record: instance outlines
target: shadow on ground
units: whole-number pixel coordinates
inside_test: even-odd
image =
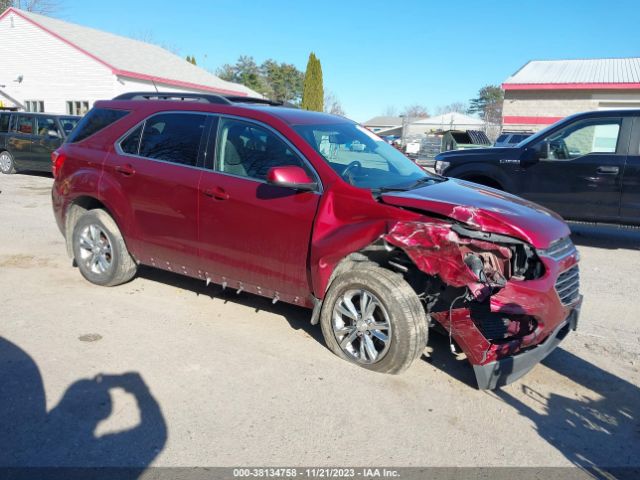
[[[129,467],[118,472],[118,478],[134,479],[139,476],[163,448],[167,438],[167,427],[160,408],[141,376],[134,372],[115,375],[100,375],[90,379],[80,379],[68,387],[59,403],[48,412],[46,408],[46,395],[40,371],[33,359],[19,347],[0,336],[0,472],[10,470],[10,478],[27,478],[31,473],[41,478],[49,478],[53,467],[69,469],[80,467]],[[135,398],[139,412],[139,424],[129,429],[95,436],[97,424],[113,415],[110,390],[121,388]],[[26,467],[47,467],[43,470],[20,471]],[[70,475],[74,478],[81,478],[89,473],[85,471],[79,475]]]
[[[495,390],[492,394],[532,422],[539,435],[575,465],[587,470],[596,478],[640,478],[640,388],[559,347],[542,362],[545,366],[574,383],[576,388],[567,391],[566,382],[562,382],[562,394],[557,393],[543,394],[528,385],[526,376],[520,381],[518,386]],[[433,352],[427,361],[468,386],[477,388],[472,368],[466,360],[458,359],[449,352],[448,341],[444,335],[432,335],[430,339]],[[518,394],[512,393],[518,387]],[[572,391],[585,393],[581,395]]]
[[[625,249],[640,250],[640,228],[623,227],[604,225],[591,225],[585,224],[569,223],[572,241],[577,245],[583,246],[612,249]]]
[[[311,310],[282,302],[273,303],[270,299],[244,292],[238,295],[234,289],[228,288],[223,290],[221,286],[214,284],[207,285],[204,281],[163,270],[145,266],[141,266],[138,272],[139,277],[156,282],[169,285],[193,292],[197,295],[201,295],[222,301],[225,303],[230,302],[249,307],[256,312],[263,311],[279,315],[286,319],[293,329],[305,331],[308,335],[323,345],[325,345],[319,325],[311,325]]]

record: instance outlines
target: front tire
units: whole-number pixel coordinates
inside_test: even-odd
[[[11,154],[7,151],[2,151],[0,154],[0,171],[4,174],[12,174],[16,173],[15,165],[14,160]]]
[[[73,230],[72,239],[74,258],[83,277],[92,283],[103,286],[114,286],[127,282],[135,276],[137,269],[137,264],[128,251],[121,233],[115,222],[107,212],[101,209],[96,209],[85,212],[78,220]]]
[[[427,321],[424,309],[415,292],[400,275],[375,265],[365,264],[351,271],[338,275],[332,282],[323,303],[320,322],[326,344],[337,356],[370,370],[385,373],[396,374],[406,370],[423,351],[427,340]]]

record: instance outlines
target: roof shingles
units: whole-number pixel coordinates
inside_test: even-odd
[[[640,88],[640,58],[609,58],[605,59],[556,60],[548,61],[531,61],[507,79],[503,84],[504,89],[516,88],[520,85],[586,85],[596,87],[600,85],[612,88],[619,84],[622,88],[633,85]]]
[[[41,28],[111,69],[114,74],[128,77],[155,81],[181,87],[224,93],[240,95],[261,96],[245,86],[223,80],[203,69],[193,65],[182,58],[156,45],[109,33],[10,7],[1,17],[12,12]]]

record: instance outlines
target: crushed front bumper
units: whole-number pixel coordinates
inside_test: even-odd
[[[482,365],[473,365],[476,378],[479,389],[492,389],[512,383],[527,373],[554,350],[571,330],[576,330],[582,301],[582,296],[564,321],[558,325],[545,341],[538,345],[521,353]]]

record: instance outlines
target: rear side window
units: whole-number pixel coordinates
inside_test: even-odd
[[[94,108],[87,113],[80,121],[75,129],[72,131],[67,140],[68,143],[74,143],[79,142],[85,139],[110,125],[128,114],[128,111],[102,108]]]
[[[156,115],[146,120],[140,144],[139,156],[172,162],[185,165],[196,166],[197,162],[200,144],[205,128],[207,116],[200,114],[167,113]]]
[[[9,128],[9,124],[10,116],[9,114],[0,114],[0,133],[4,133],[8,132]]]
[[[19,115],[15,124],[15,132],[23,134],[34,134],[34,128],[35,120],[33,116]]]

